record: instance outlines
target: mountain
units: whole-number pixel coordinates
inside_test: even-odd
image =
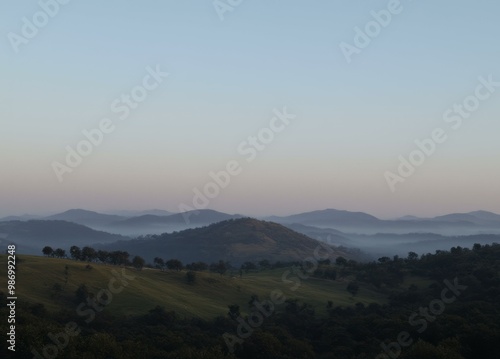
[[[281,222],[296,223],[311,225],[318,225],[322,226],[329,225],[361,225],[359,224],[368,225],[378,224],[381,220],[369,214],[361,212],[352,212],[343,210],[329,209],[315,211],[302,213],[285,217],[272,217],[273,220],[277,220]]]
[[[85,226],[65,221],[53,220],[55,221],[41,220],[30,220],[28,221],[20,221],[0,222],[0,237],[3,243],[14,243],[18,246],[18,253],[33,254],[41,255],[41,249],[45,246],[59,247],[67,250],[73,245],[81,246],[90,245],[97,243],[108,243],[127,239],[127,237],[94,230]]]
[[[285,226],[299,233],[301,233],[309,237],[332,245],[339,246],[344,246],[353,247],[353,243],[347,235],[340,231],[330,228],[322,228],[293,223]]]
[[[334,228],[345,233],[367,234],[388,233],[402,234],[416,232],[426,233],[431,232],[443,235],[468,235],[489,233],[500,234],[500,215],[484,211],[479,211],[462,214],[452,214],[430,218],[419,218],[411,216],[407,216],[394,220],[382,220],[363,212],[353,212],[331,209],[314,211],[283,217],[268,217],[267,219],[286,225],[296,223],[308,226],[313,226],[323,228]]]
[[[153,225],[164,224],[167,216],[161,216],[150,214],[135,216],[113,223],[113,225],[122,226],[136,226]]]
[[[0,218],[0,222],[13,221],[25,221],[33,219],[37,219],[41,217],[39,216],[38,216],[26,214],[25,215],[19,216],[10,216],[2,218]]]
[[[265,259],[275,261],[279,260],[283,261],[302,260],[313,255],[314,251],[318,246],[319,242],[276,223],[261,221],[249,218],[241,218],[223,221],[200,228],[190,229],[175,233],[151,236],[146,239],[130,240],[99,246],[107,250],[126,250],[132,255],[140,255],[150,262],[156,257],[167,259],[176,258],[184,262],[200,261],[211,262],[222,260],[229,261],[233,264],[238,264],[247,261],[253,261]],[[320,253],[324,254],[324,249]]]
[[[492,212],[480,210],[476,211],[474,211],[469,213],[477,218],[485,220],[498,221],[500,222],[500,215]]]
[[[423,218],[418,217],[410,215],[405,215],[407,216],[400,217],[395,220],[411,221],[418,220],[422,220]]]
[[[456,213],[439,216],[433,218],[432,221],[439,221],[455,223],[456,222],[468,222],[473,223],[479,225],[483,225],[500,224],[500,215],[491,212],[483,211],[473,211],[475,212],[463,213]]]
[[[111,224],[108,229],[113,232],[130,235],[153,234],[158,234],[183,230],[190,228],[200,227],[205,226],[222,221],[230,219],[242,218],[244,216],[238,215],[233,215],[203,208],[202,210],[188,211],[184,213],[180,213],[167,216],[161,216],[149,214],[120,220]]]
[[[123,210],[109,211],[105,212],[106,214],[122,216],[123,217],[134,217],[146,215],[167,216],[171,215],[176,213],[165,210],[157,209],[153,209],[149,210],[138,211],[134,210]]]
[[[73,209],[57,214],[43,218],[45,220],[59,220],[71,222],[87,226],[94,227],[102,227],[114,222],[119,221],[125,219],[125,217],[114,215],[103,214],[91,211],[80,209]]]
[[[410,251],[415,252],[420,255],[430,253],[434,253],[439,250],[450,250],[450,248],[459,246],[463,248],[472,248],[477,243],[484,245],[490,245],[494,243],[500,243],[500,235],[496,234],[481,234],[462,236],[442,236],[431,233],[423,234],[392,235],[386,234],[380,234],[376,236],[367,236],[363,244],[360,242],[355,244],[363,251],[370,254],[375,257],[398,255],[405,258]]]
[[[233,215],[208,209],[204,209],[198,210],[184,212],[169,216],[166,219],[166,223],[175,224],[210,224],[215,223],[226,220],[231,219],[243,218],[243,216],[238,214]]]

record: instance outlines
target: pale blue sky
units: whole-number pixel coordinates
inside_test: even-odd
[[[240,162],[243,170],[208,206],[217,210],[255,215],[287,214],[325,208],[366,211],[384,218],[407,214],[426,215],[482,209],[500,212],[500,171],[498,166],[500,123],[500,88],[455,132],[441,119],[444,111],[474,92],[480,76],[491,75],[500,82],[499,1],[400,1],[403,9],[349,65],[338,47],[341,42],[353,43],[355,25],[361,28],[372,19],[370,12],[385,9],[389,1],[353,1],[245,0],[221,22],[210,0],[172,1],[70,1],[16,54],[8,40],[8,32],[21,33],[22,17],[32,18],[40,8],[37,1],[2,1],[0,8],[0,121],[0,215],[51,212],[74,208],[98,210],[163,208],[176,211],[180,203],[191,204],[194,187],[202,188],[210,179],[207,172],[222,170],[231,158]],[[82,130],[97,127],[103,117],[117,118],[110,110],[112,101],[141,83],[147,68],[158,65],[171,75],[124,121],[116,121],[116,129],[60,184],[51,166],[54,161],[64,162],[66,145],[74,147],[83,139]],[[400,155],[406,156],[415,149],[414,140],[428,137],[436,126],[445,129],[450,138],[392,194],[384,178],[384,171],[396,171]],[[237,151],[238,144],[268,125],[274,110],[285,107],[298,117],[250,164]]]

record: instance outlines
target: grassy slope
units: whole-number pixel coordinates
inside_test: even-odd
[[[330,281],[311,278],[304,280],[296,291],[292,291],[293,283],[284,283],[281,278],[286,268],[270,270],[257,273],[244,274],[242,278],[203,272],[197,274],[196,284],[191,285],[186,282],[185,272],[165,272],[149,269],[138,271],[128,268],[126,273],[137,276],[121,293],[115,295],[106,310],[115,315],[131,315],[145,313],[159,304],[167,310],[174,310],[181,315],[196,316],[207,319],[227,314],[227,304],[239,304],[243,313],[248,309],[247,304],[252,294],[257,294],[261,300],[268,299],[272,290],[280,289],[287,298],[297,298],[315,306],[318,313],[325,313],[326,302],[331,299],[335,305],[351,305],[357,302],[368,303],[375,302],[382,303],[386,300],[385,296],[362,284],[359,292],[354,299],[346,290],[347,282]],[[74,292],[81,283],[85,283],[91,292],[97,293],[100,289],[107,288],[109,281],[113,276],[111,270],[122,271],[119,267],[96,264],[92,264],[93,270],[85,270],[86,263],[60,259],[23,255],[17,265],[16,293],[19,299],[34,303],[43,303],[50,312],[65,307],[72,310],[76,308],[79,303],[74,302]],[[64,288],[62,293],[55,297],[52,288],[55,283],[63,284]],[[7,266],[7,256],[0,254],[0,266],[2,274]],[[64,285],[65,279],[64,271],[67,264],[69,268],[68,284]],[[289,275],[291,280],[296,275]]]

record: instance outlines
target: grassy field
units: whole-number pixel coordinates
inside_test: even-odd
[[[297,276],[293,274],[288,275],[288,279],[294,282],[284,282],[281,277],[288,269],[284,268],[245,274],[240,278],[238,274],[234,275],[228,274],[221,276],[214,273],[198,272],[194,285],[187,283],[185,271],[176,272],[151,269],[136,270],[131,268],[126,268],[127,275],[135,276],[121,293],[115,294],[105,310],[114,315],[130,315],[143,314],[158,305],[162,306],[167,310],[174,310],[182,316],[190,317],[195,316],[207,319],[227,313],[229,304],[238,304],[244,314],[248,309],[248,303],[252,294],[257,294],[261,300],[269,299],[272,290],[281,290],[287,298],[296,298],[314,306],[318,314],[326,313],[326,304],[329,299],[336,305],[346,306],[361,302],[367,304],[374,302],[383,303],[387,300],[384,295],[368,285],[361,284],[359,292],[354,298],[346,289],[347,282],[310,278],[301,280],[300,286],[293,290],[297,282]],[[112,271],[121,272],[121,267],[91,263],[92,270],[86,269],[86,263],[78,262],[71,260],[22,255],[18,257],[16,285],[16,292],[18,299],[33,303],[42,303],[50,311],[55,311],[63,307],[74,311],[79,304],[75,299],[75,291],[81,283],[85,284],[91,292],[96,293],[102,289],[107,289],[110,279],[114,277]],[[4,273],[7,266],[7,255],[0,255],[0,273]],[[53,289],[55,284],[59,284],[63,289],[59,293]],[[1,275],[3,282],[6,275]],[[282,309],[282,304],[277,310]]]

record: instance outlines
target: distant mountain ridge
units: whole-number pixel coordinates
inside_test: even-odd
[[[413,233],[432,233],[455,236],[491,233],[500,235],[500,214],[480,210],[466,213],[453,213],[431,218],[421,218],[413,216],[406,216],[391,220],[380,219],[367,213],[333,209],[325,209],[285,216],[273,216],[261,218],[288,226],[299,225],[318,228],[336,230],[345,233],[371,234],[384,233],[394,233],[398,234]],[[137,211],[128,211],[128,213],[143,213],[139,215],[125,216],[113,214],[106,214],[80,209],[71,209],[61,213],[37,219],[42,220],[62,220],[87,226],[93,229],[134,237],[139,235],[169,233],[208,225],[229,219],[243,218],[245,215],[224,213],[209,209],[204,209],[173,214],[163,210]],[[0,221],[19,220],[24,221],[31,220],[32,215],[4,217]],[[312,228],[300,232],[310,234]]]
[[[158,209],[151,209],[149,210],[143,210],[139,211],[133,210],[124,210],[106,211],[104,214],[118,215],[119,216],[131,218],[129,217],[135,217],[140,216],[147,215],[166,216],[176,214],[175,212],[171,212],[166,210]]]
[[[43,218],[43,220],[61,220],[75,223],[88,226],[102,226],[118,221],[125,219],[125,217],[115,215],[111,215],[80,209],[70,209],[70,210]]]
[[[298,252],[304,253],[304,238],[322,241],[338,247],[357,248],[374,256],[395,254],[402,255],[411,250],[420,253],[439,249],[444,251],[453,245],[472,245],[471,241],[478,241],[485,244],[500,240],[500,215],[491,212],[477,211],[466,213],[457,213],[431,218],[405,218],[397,220],[383,220],[362,212],[341,211],[330,209],[303,213],[286,217],[272,217],[274,221],[260,221],[236,214],[232,215],[212,210],[202,210],[163,216],[148,214],[129,218],[76,209],[36,220],[0,221],[0,244],[3,245],[11,241],[19,245],[20,253],[39,254],[43,246],[48,245],[68,249],[72,245],[79,246],[118,242],[122,246],[150,255],[160,250],[181,256],[188,260],[192,257],[190,251],[204,258],[214,258],[218,256],[239,260],[261,257],[266,260],[269,254],[274,258],[296,258]],[[220,224],[234,222],[240,225],[224,232]],[[288,243],[291,247],[283,246],[283,242],[276,242],[276,238],[293,238]],[[146,235],[147,240],[131,240],[131,237],[140,237]],[[111,233],[131,233],[127,237]],[[53,220],[48,218],[65,218],[66,220]],[[91,223],[88,226],[74,222]],[[295,240],[299,234],[303,240]],[[267,236],[267,241],[258,242]],[[144,250],[137,248],[144,245]],[[151,242],[160,239],[165,241]]]
[[[373,216],[363,212],[353,212],[342,210],[328,209],[297,214],[285,217],[278,217],[274,216],[269,218],[275,220],[287,220],[285,221],[306,224],[312,224],[310,225],[328,223],[333,225],[338,224],[374,223],[380,222],[381,220]]]
[[[94,230],[85,226],[71,222],[56,220],[31,220],[27,221],[20,221],[0,222],[0,237],[6,243],[15,243],[22,253],[33,254],[40,254],[43,247],[47,245],[67,249],[72,245],[84,246],[99,243],[108,243],[127,239],[127,237]]]
[[[229,219],[243,218],[243,215],[232,215],[212,210],[206,209],[204,210],[200,210],[188,211],[183,213],[173,214],[168,216],[146,215],[126,219],[114,224],[119,225],[153,224],[168,224],[189,225],[190,223],[197,224],[209,224],[218,222]]]
[[[108,227],[113,232],[118,233],[135,235],[144,234],[159,234],[169,232],[179,231],[191,228],[206,226],[211,224],[230,219],[242,218],[242,215],[233,215],[208,209],[197,210],[166,216],[146,215],[128,218],[109,224]]]
[[[343,232],[369,234],[375,234],[381,232],[388,232],[401,234],[413,232],[433,232],[448,235],[476,234],[481,232],[485,233],[489,231],[493,233],[500,233],[500,215],[491,212],[483,211],[476,211],[462,214],[457,213],[431,218],[420,218],[412,216],[407,216],[394,220],[383,220],[369,214],[362,212],[354,212],[332,209],[328,209],[281,217],[273,216],[265,218],[286,225],[297,223],[308,226],[314,226],[322,228],[334,228]]]
[[[45,217],[38,218],[41,220],[59,220],[66,221],[86,226],[93,229],[122,235],[135,236],[146,234],[158,234],[168,232],[178,231],[190,228],[203,226],[229,219],[242,218],[242,215],[233,215],[208,209],[204,209],[179,213],[172,213],[167,211],[161,210],[141,211],[147,213],[129,217],[112,214],[106,214],[80,209],[71,209],[64,212]],[[16,220],[25,220],[15,217],[6,217],[3,221]],[[31,219],[26,216],[26,220]]]
[[[352,241],[347,234],[337,230],[330,228],[322,228],[311,226],[304,225],[296,223],[286,224],[285,226],[299,233],[301,233],[311,238],[337,246],[343,246],[352,247],[354,246]]]
[[[40,216],[25,214],[26,215],[16,216],[9,216],[1,218],[0,217],[0,222],[11,221],[24,221],[41,218]]]
[[[474,223],[480,225],[486,225],[494,223],[500,223],[500,215],[491,212],[483,211],[474,211],[467,213],[455,213],[439,216],[432,218],[433,221],[435,221],[462,222],[460,221]]]

